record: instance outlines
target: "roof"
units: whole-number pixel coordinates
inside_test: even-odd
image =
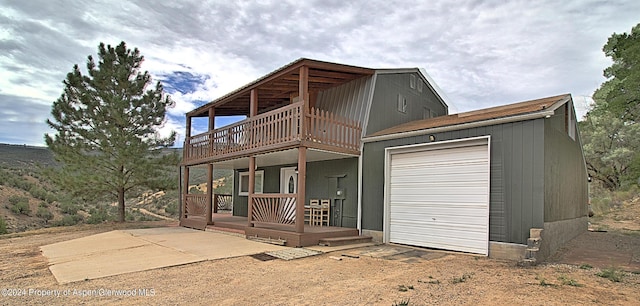
[[[197,117],[208,116],[208,108],[215,107],[216,115],[248,115],[251,89],[258,89],[259,111],[273,108],[288,103],[291,93],[297,93],[299,86],[298,82],[300,67],[304,66],[308,67],[309,90],[324,90],[350,81],[358,78],[374,74],[375,70],[368,68],[346,65],[315,60],[304,58],[300,58],[262,77],[187,113],[188,117]]]
[[[556,96],[527,101],[495,107],[455,114],[414,121],[395,126],[375,133],[367,137],[372,142],[385,136],[396,135],[400,137],[404,134],[412,132],[427,131],[438,128],[459,126],[459,130],[465,128],[465,124],[485,122],[487,126],[493,120],[503,118],[514,118],[514,119],[521,118],[525,115],[538,115],[541,117],[547,116],[549,111],[553,111],[570,100],[571,100],[571,94],[565,94]],[[536,116],[526,116],[530,119]]]

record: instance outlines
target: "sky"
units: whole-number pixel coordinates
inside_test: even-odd
[[[397,1],[389,0],[345,1],[341,0],[293,1],[284,0],[242,1],[225,0],[215,1],[128,1],[96,0],[90,1],[0,0],[0,143],[44,146],[44,133],[54,134],[45,122],[50,116],[52,103],[62,94],[64,79],[75,63],[85,68],[88,55],[96,55],[100,41],[114,46],[125,40],[129,48],[138,48],[145,59],[142,69],[150,72],[154,81],[161,81],[175,103],[159,133],[167,136],[174,129],[178,134],[177,146],[181,146],[185,132],[185,113],[302,57],[370,68],[424,68],[449,99],[450,109],[462,112],[567,93],[572,93],[578,115],[583,115],[592,101],[590,97],[605,79],[601,71],[612,63],[601,51],[610,34],[628,32],[640,21],[640,0],[579,0],[501,1],[463,0]]]

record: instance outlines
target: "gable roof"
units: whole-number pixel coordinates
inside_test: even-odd
[[[305,66],[309,68],[309,90],[321,91],[344,84],[363,77],[376,74],[395,73],[415,73],[424,80],[427,86],[431,88],[444,106],[448,109],[447,98],[424,69],[412,68],[384,69],[375,69],[342,64],[304,58],[300,58],[269,73],[247,84],[187,113],[187,117],[206,117],[210,108],[215,108],[216,115],[248,115],[251,89],[258,89],[259,108],[258,113],[287,104],[291,93],[297,93],[300,67]]]
[[[363,139],[364,142],[370,142],[425,134],[440,132],[446,130],[456,130],[480,126],[485,126],[500,123],[513,122],[534,119],[552,115],[557,108],[571,100],[571,94],[564,94],[556,96],[527,101],[495,107],[455,114],[414,121],[395,126],[375,133]]]
[[[375,70],[368,68],[340,64],[304,58],[300,58],[229,93],[195,109],[187,113],[187,117],[208,117],[208,109],[215,106],[217,115],[235,115],[244,114],[248,115],[250,94],[252,89],[259,89],[259,109],[269,109],[289,101],[289,93],[298,91],[298,82],[300,67],[305,66],[309,68],[309,90],[322,90],[345,83],[358,78],[374,74]]]

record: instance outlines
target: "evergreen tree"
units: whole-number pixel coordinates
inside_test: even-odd
[[[631,33],[612,34],[603,48],[604,54],[612,59],[613,64],[604,70],[604,76],[608,79],[596,93],[602,96],[608,103],[609,110],[626,121],[638,122],[640,119],[640,23],[632,28]]]
[[[64,92],[52,105],[52,119],[46,121],[57,133],[52,136],[45,133],[45,141],[62,167],[51,170],[50,177],[61,187],[85,199],[95,199],[112,196],[117,199],[120,223],[125,220],[125,194],[139,191],[143,188],[164,189],[175,183],[169,174],[178,164],[177,154],[166,154],[161,150],[175,143],[175,131],[168,137],[162,138],[157,131],[165,122],[166,108],[174,106],[170,97],[164,94],[162,86],[158,81],[152,89],[150,73],[140,71],[143,58],[138,49],[128,50],[124,41],[117,46],[99,44],[97,64],[92,55],[88,56],[86,76],[76,64],[64,81]]]

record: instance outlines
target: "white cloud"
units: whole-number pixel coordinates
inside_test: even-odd
[[[99,41],[114,45],[123,40],[131,47],[138,47],[146,60],[142,68],[150,71],[156,80],[178,71],[204,77],[191,92],[171,94],[176,104],[163,131],[171,129],[184,134],[183,115],[205,101],[211,101],[295,59],[303,57],[375,68],[404,67],[424,67],[461,112],[464,111],[565,93],[573,93],[577,107],[585,108],[576,100],[584,100],[604,81],[602,70],[611,63],[601,52],[602,46],[613,32],[627,32],[639,21],[640,2],[584,0],[563,1],[477,1],[473,0],[417,2],[375,1],[260,1],[253,3],[227,1],[123,2],[103,1],[53,3],[43,0],[0,3],[0,108],[23,114],[27,110],[40,124],[29,124],[27,119],[0,111],[0,142],[43,144],[41,135],[48,130],[44,122],[51,104],[62,92],[62,81],[75,63],[84,67],[87,55],[96,53]]]

